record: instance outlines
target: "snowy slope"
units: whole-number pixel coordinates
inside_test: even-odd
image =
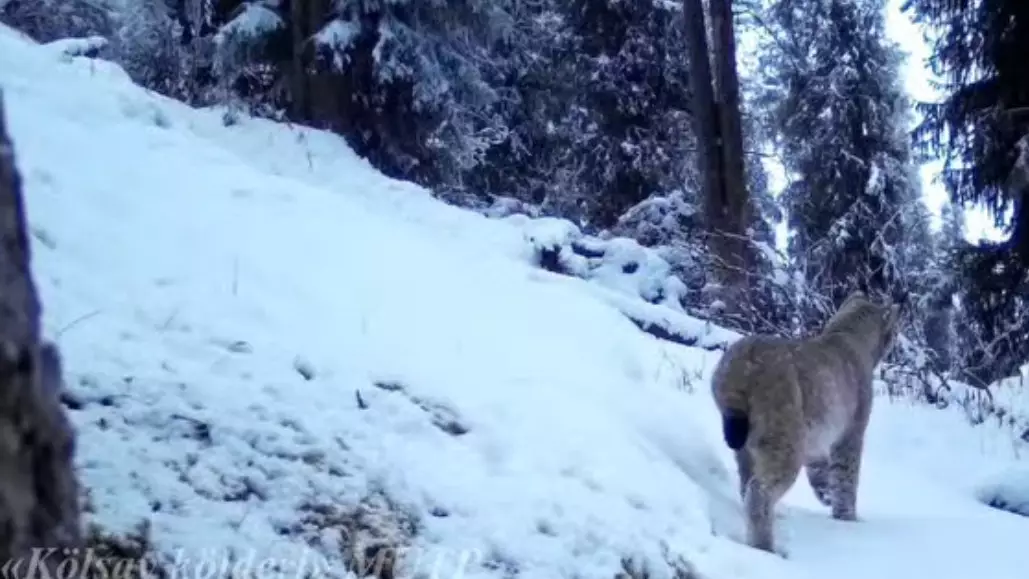
[[[984,472],[1024,462],[1025,445],[993,425],[968,428],[963,415],[880,399],[870,434],[858,524],[832,522],[801,483],[790,493],[781,521],[787,559],[742,547],[736,485],[706,386],[718,352],[661,342],[640,331],[622,312],[662,308],[633,299],[616,284],[559,276],[532,267],[533,243],[519,219],[492,220],[436,202],[421,188],[384,178],[332,135],[248,118],[226,128],[218,111],[197,111],[134,87],[117,67],[101,61],[63,57],[55,47],[38,47],[0,26],[0,77],[26,190],[47,333],[58,340],[67,359],[69,406],[80,436],[78,461],[90,496],[90,519],[111,533],[127,533],[147,519],[159,554],[181,570],[225,571],[255,565],[271,575],[346,575],[341,540],[382,541],[408,549],[400,576],[448,576],[460,566],[466,577],[613,578],[627,559],[648,564],[652,577],[671,577],[675,566],[709,579],[835,577],[909,578],[913,572],[957,577],[979,572],[996,579],[1021,577],[1029,564],[1029,519],[986,507],[974,495]],[[692,320],[698,343],[726,333]],[[666,307],[668,320],[689,318]]]

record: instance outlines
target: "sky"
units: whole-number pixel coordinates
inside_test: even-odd
[[[934,76],[928,67],[929,46],[925,40],[922,31],[901,8],[904,0],[887,0],[887,35],[899,44],[906,57],[902,70],[906,91],[912,99],[922,101],[938,100],[941,96],[930,83]],[[943,164],[941,159],[921,165],[920,172],[925,202],[933,217],[933,226],[939,226],[941,209],[948,201],[948,195],[943,184],[938,179]],[[976,208],[965,210],[965,237],[974,243],[981,240],[1002,240],[1005,236],[993,223],[992,217],[984,210]],[[781,166],[773,160],[766,159],[764,165],[769,174],[770,187],[777,192],[785,183],[785,176]],[[757,63],[745,56],[755,49],[753,38],[742,35],[740,41],[743,67],[755,67]],[[788,234],[786,224],[780,224],[776,229],[776,245],[785,250]]]
[[[903,69],[905,86],[912,99],[924,101],[937,100],[940,95],[931,85],[933,75],[926,63],[929,53],[929,47],[925,41],[921,28],[912,22],[908,14],[902,12],[900,8],[904,0],[889,0],[887,11],[887,33],[908,54]],[[948,196],[943,184],[937,181],[943,161],[936,161],[923,165],[920,170],[927,205],[937,219],[943,206],[947,201]],[[973,242],[981,239],[1000,240],[1006,236],[993,225],[993,220],[983,209],[966,210],[966,237]]]

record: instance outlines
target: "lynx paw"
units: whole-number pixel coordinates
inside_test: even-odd
[[[851,512],[832,512],[832,518],[836,520],[847,522],[858,522],[860,521],[855,513]]]

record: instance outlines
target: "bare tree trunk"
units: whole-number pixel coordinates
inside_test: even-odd
[[[723,179],[722,204],[724,234],[731,236],[727,240],[730,246],[728,254],[735,272],[733,284],[739,283],[738,290],[747,291],[751,263],[747,230],[749,219],[750,201],[746,183],[742,128],[742,113],[736,55],[736,47],[731,0],[710,0],[713,37],[713,55],[720,127]]]
[[[30,269],[30,249],[20,178],[15,162],[13,146],[7,133],[3,102],[0,94],[0,280],[4,284],[0,296],[0,474],[0,564],[7,574],[43,573],[37,567],[48,567],[52,576],[60,562],[82,554],[63,550],[80,548],[82,544],[79,502],[79,484],[73,466],[75,436],[59,400],[62,378],[61,358],[56,345],[40,342],[40,303]],[[52,549],[58,550],[47,557],[42,557]],[[34,555],[37,569],[32,571]]]
[[[294,119],[303,122],[314,120],[320,96],[323,101],[324,95],[315,94],[321,88],[315,85],[311,70],[316,54],[316,50],[312,38],[322,27],[329,18],[333,4],[328,0],[292,0],[290,17],[291,27],[292,58],[289,71],[291,88],[291,111]]]
[[[21,179],[15,164],[13,145],[8,137],[2,101],[0,101],[0,242],[0,283],[3,289],[0,299],[0,339],[17,343],[38,343],[40,334],[40,306],[34,282],[29,270],[30,262],[30,246],[25,224],[24,201],[21,192]]]
[[[697,141],[697,155],[698,171],[701,182],[705,213],[709,227],[721,221],[721,203],[715,203],[721,196],[721,170],[720,150],[718,146],[720,129],[716,107],[703,7],[701,0],[684,0],[685,37],[688,54],[690,88],[692,93],[691,110],[695,137]]]
[[[722,287],[718,296],[728,309],[739,310],[748,288],[748,270],[751,263],[749,241],[746,236],[750,205],[745,176],[741,115],[735,41],[730,0],[709,0],[712,26],[712,48],[708,51],[705,21],[702,0],[684,0],[683,6],[692,98],[692,113],[698,152],[698,165],[702,186],[702,196],[709,237],[708,243],[716,262],[715,275]]]
[[[305,46],[308,35],[306,28],[308,18],[309,0],[292,0],[291,5],[290,25],[291,23],[290,38],[292,46],[291,62],[289,71],[290,81],[290,104],[293,120],[302,122],[308,120],[310,112],[309,107],[308,82],[304,57]]]

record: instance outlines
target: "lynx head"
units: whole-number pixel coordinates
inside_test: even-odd
[[[823,334],[834,333],[847,333],[866,342],[873,348],[874,355],[878,358],[885,356],[892,346],[898,333],[899,323],[905,298],[902,294],[895,297],[885,305],[872,300],[865,291],[859,289],[852,292],[844,301],[837,312],[832,316],[823,329]]]

